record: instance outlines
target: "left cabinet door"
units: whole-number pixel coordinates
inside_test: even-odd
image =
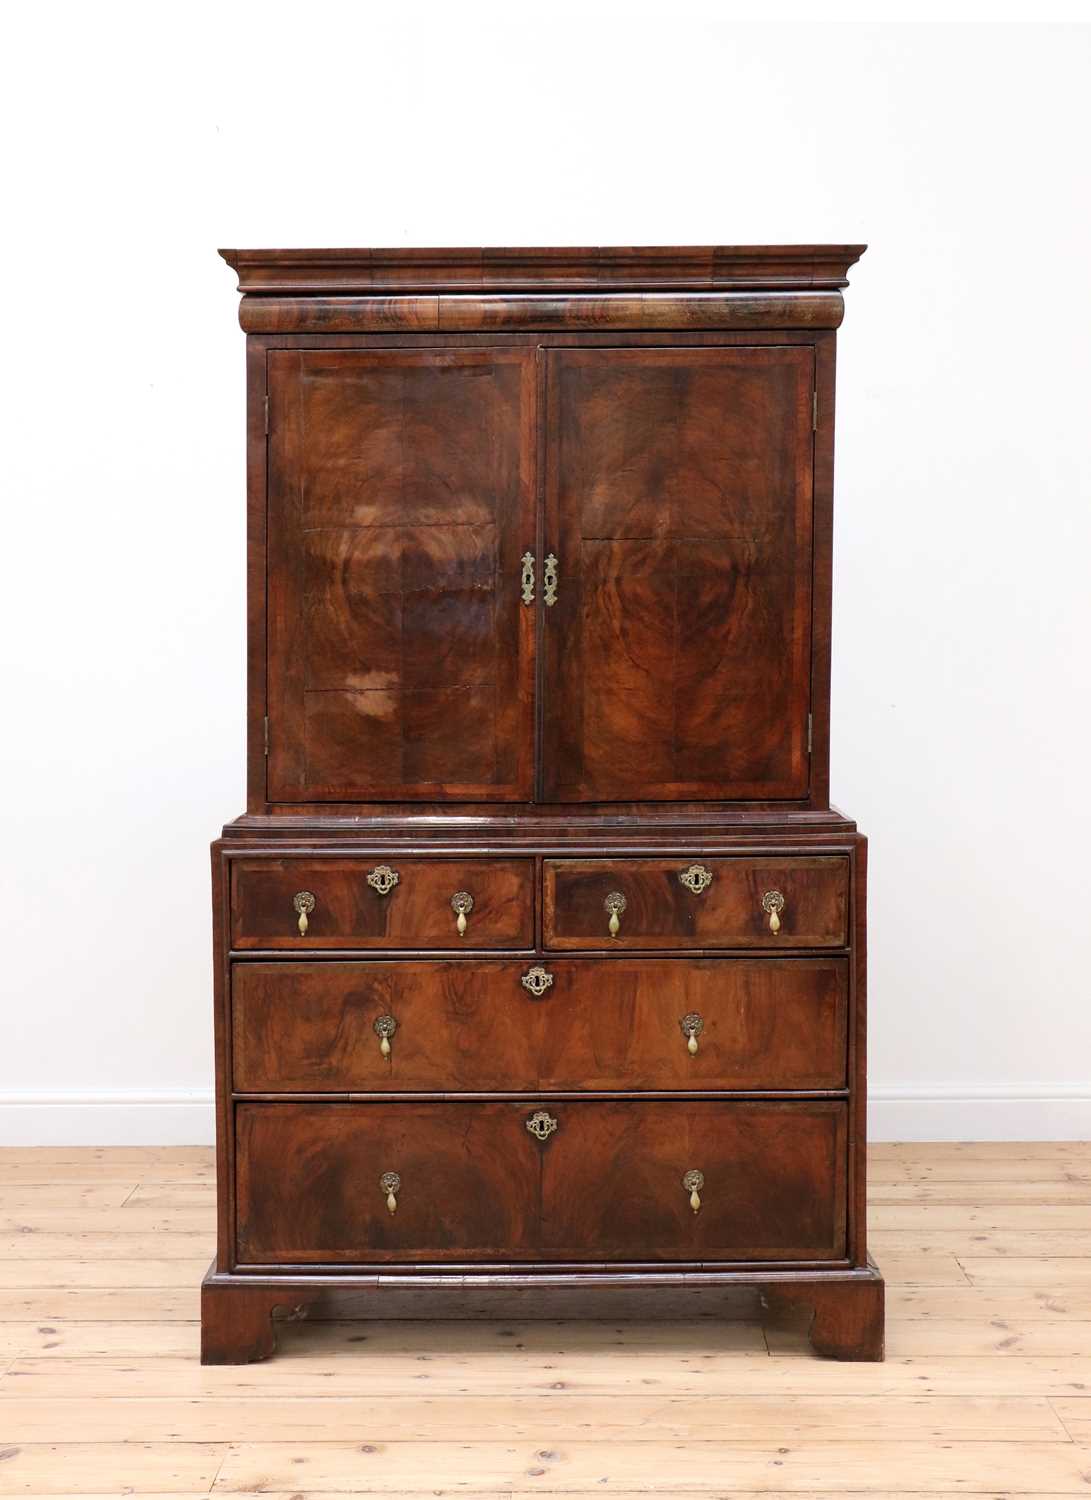
[[[522,603],[520,558],[535,549],[535,358],[533,350],[431,349],[271,351],[268,356],[268,706],[270,726],[267,790],[269,802],[334,801],[528,800],[533,786],[534,608]]]

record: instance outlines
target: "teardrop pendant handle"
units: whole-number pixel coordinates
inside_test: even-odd
[[[704,1185],[704,1175],[699,1169],[691,1169],[686,1172],[682,1179],[682,1185],[689,1194],[690,1206],[694,1214],[699,1213],[701,1206],[700,1190]]]
[[[617,937],[620,930],[620,915],[625,911],[627,904],[626,898],[622,892],[611,892],[605,899],[603,904],[609,918],[608,925],[608,930],[611,937]]]
[[[456,929],[460,938],[465,935],[467,928],[467,918],[474,906],[474,900],[470,892],[460,891],[451,896],[450,906],[456,915]]]
[[[398,1022],[392,1015],[380,1015],[373,1023],[373,1030],[380,1039],[380,1052],[384,1059],[388,1059],[391,1055],[391,1039],[397,1030]]]
[[[691,1056],[696,1055],[699,1049],[698,1037],[703,1030],[703,1018],[699,1013],[691,1012],[680,1018],[679,1025],[683,1034],[687,1039],[687,1049]]]
[[[379,1179],[380,1188],[386,1196],[386,1208],[392,1216],[397,1210],[397,1195],[401,1187],[400,1175],[395,1172],[385,1172]]]
[[[785,907],[785,898],[782,893],[776,890],[772,890],[765,893],[762,899],[762,907],[769,917],[769,931],[775,935],[779,932],[781,925],[779,914]]]
[[[298,916],[298,929],[300,936],[305,936],[309,927],[308,915],[315,910],[316,899],[313,893],[309,891],[300,891],[293,897],[293,907]]]

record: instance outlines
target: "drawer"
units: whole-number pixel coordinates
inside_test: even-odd
[[[527,860],[378,858],[244,859],[232,863],[232,941],[236,949],[477,948],[531,947],[533,940],[533,861]]]
[[[609,959],[370,961],[236,962],[231,972],[234,1088],[241,1092],[445,1092],[449,1091],[841,1089],[846,1083],[848,962],[842,958],[623,958]]]
[[[739,857],[697,859],[549,860],[544,866],[544,943],[548,948],[748,948],[839,947],[847,945],[849,870],[845,856],[794,857]]]
[[[244,1265],[502,1261],[821,1261],[845,1257],[846,1105],[837,1101],[776,1102],[648,1101],[241,1103],[236,1114],[238,1261]]]

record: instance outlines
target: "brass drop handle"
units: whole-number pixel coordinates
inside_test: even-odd
[[[687,1049],[691,1056],[698,1052],[698,1037],[702,1033],[704,1025],[703,1019],[699,1013],[691,1012],[682,1017],[679,1022],[682,1033],[687,1039]]]
[[[384,1059],[388,1059],[391,1055],[391,1039],[396,1032],[398,1025],[396,1018],[391,1015],[380,1015],[373,1023],[373,1030],[380,1039],[380,1052]]]
[[[386,1198],[386,1208],[392,1216],[397,1210],[397,1195],[401,1187],[401,1179],[399,1174],[395,1172],[384,1172],[379,1180],[379,1185]]]
[[[686,1171],[682,1179],[682,1185],[689,1194],[689,1203],[694,1214],[699,1213],[701,1206],[700,1190],[704,1187],[704,1177],[702,1171],[695,1169]]]
[[[558,573],[559,567],[558,558],[552,552],[546,556],[544,564],[543,593],[545,606],[550,607],[556,603],[558,590]]]
[[[533,603],[535,595],[535,582],[534,555],[529,550],[521,556],[521,595],[523,605],[529,605]]]
[[[537,1110],[525,1120],[525,1127],[538,1141],[543,1142],[558,1129],[558,1121],[545,1110]]]
[[[312,892],[304,890],[296,893],[293,899],[293,907],[298,916],[298,929],[300,936],[305,936],[309,927],[308,915],[314,911],[316,904],[316,898]]]
[[[474,899],[470,893],[464,891],[460,891],[451,896],[450,903],[451,907],[456,915],[456,928],[459,936],[463,938],[467,929],[467,916],[474,908]]]
[[[609,917],[608,928],[611,937],[616,937],[620,929],[620,917],[626,909],[627,903],[626,897],[621,892],[611,892],[605,899],[603,905]]]
[[[779,914],[785,907],[785,896],[776,889],[765,893],[762,899],[762,907],[769,917],[769,930],[774,935],[779,932],[781,925]]]
[[[554,984],[554,975],[541,966],[537,964],[521,976],[521,984],[534,998],[541,998],[545,991]]]
[[[366,878],[367,884],[371,887],[381,896],[386,896],[400,882],[400,873],[386,865],[380,865],[369,871]]]

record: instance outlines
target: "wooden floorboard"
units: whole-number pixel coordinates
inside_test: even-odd
[[[875,1250],[888,1280],[888,1361],[877,1366],[815,1360],[798,1317],[762,1326],[744,1317],[656,1322],[291,1323],[282,1329],[279,1356],[255,1367],[202,1368],[198,1362],[198,1284],[213,1245],[213,1162],[207,1148],[46,1148],[0,1152],[0,1496],[105,1497],[343,1500],[346,1495],[512,1500],[552,1494],[575,1500],[694,1496],[732,1500],[991,1496],[1033,1499],[1091,1493],[1091,1148],[1081,1143],[906,1143],[874,1147],[869,1175]]]

